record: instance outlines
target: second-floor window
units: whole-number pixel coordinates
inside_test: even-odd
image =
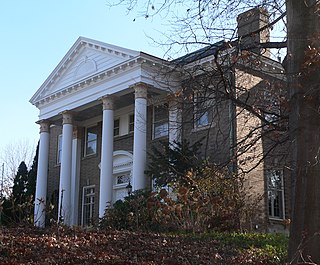
[[[114,136],[119,136],[120,134],[120,119],[118,118],[119,119],[115,119],[114,122]]]
[[[134,132],[134,114],[130,114],[129,116],[129,120],[128,129],[129,133],[132,132]]]
[[[88,127],[86,130],[86,134],[85,151],[85,156],[87,156],[92,155],[97,153],[97,134],[93,127]]]
[[[212,117],[212,101],[206,94],[206,93],[199,92],[195,92],[194,95],[193,99],[194,109],[194,117],[193,115],[194,121],[194,128],[200,128],[205,127],[209,125],[211,121],[211,119],[210,114]]]
[[[264,117],[267,122],[272,123],[278,123],[281,112],[280,114],[280,107],[279,98],[275,95],[271,94],[273,93],[269,91],[264,91],[264,104],[265,102],[264,111]]]
[[[168,123],[168,117],[169,113],[168,112],[168,108],[167,104],[162,104],[164,105],[154,106],[153,117],[153,137],[154,139],[168,135],[169,124]]]

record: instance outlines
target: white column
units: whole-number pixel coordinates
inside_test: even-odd
[[[62,139],[61,165],[60,172],[60,177],[59,200],[59,205],[58,214],[61,222],[62,220],[65,225],[70,225],[71,211],[71,186],[72,152],[72,144],[73,132],[72,117],[72,113],[68,111],[62,113],[63,122]]]
[[[134,136],[133,157],[132,180],[133,191],[146,188],[146,178],[145,174],[146,160],[146,154],[147,132],[147,86],[143,84],[138,84],[134,86],[135,92],[135,104],[134,127]]]
[[[178,143],[181,142],[182,121],[182,111],[179,102],[175,101],[176,100],[173,100],[169,101],[169,143],[174,144],[174,142]]]
[[[34,216],[34,222],[35,226],[41,227],[45,227],[45,212],[47,192],[47,185],[48,169],[49,147],[49,135],[50,125],[48,121],[43,120],[38,122],[40,125],[40,140],[38,158],[37,176],[36,187],[35,201]]]
[[[113,97],[107,96],[102,98],[103,106],[103,113],[102,136],[101,156],[100,179],[100,185],[99,208],[99,218],[103,217],[104,214],[107,207],[111,205],[112,201],[113,187],[113,138],[114,122],[113,101]]]
[[[78,220],[79,198],[79,191],[80,175],[80,171],[81,149],[81,140],[80,133],[78,129],[73,130],[72,152],[72,156],[71,185],[71,206],[72,204],[71,211],[71,225],[78,225]]]

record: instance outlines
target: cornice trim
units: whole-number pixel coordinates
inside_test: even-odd
[[[40,108],[48,104],[56,101],[68,95],[70,95],[78,91],[85,89],[91,85],[97,83],[107,80],[115,76],[125,72],[137,66],[141,66],[143,64],[147,64],[153,67],[169,67],[169,65],[162,62],[157,62],[140,56],[131,59],[125,62],[119,64],[107,69],[81,79],[72,84],[57,91],[53,93],[48,95],[40,100],[32,102],[36,107]]]

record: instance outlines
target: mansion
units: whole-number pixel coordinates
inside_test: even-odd
[[[233,62],[233,55],[240,52],[236,45],[222,41],[171,61],[165,60],[142,52],[116,46],[83,37],[79,37],[67,53],[29,101],[39,109],[40,137],[34,220],[36,226],[44,227],[49,218],[45,206],[51,203],[56,206],[52,218],[58,219],[67,225],[80,225],[87,226],[104,215],[106,208],[116,201],[127,196],[130,185],[133,191],[152,188],[152,181],[146,177],[149,151],[160,139],[172,143],[187,139],[192,143],[203,138],[202,156],[217,164],[226,165],[232,173],[244,173],[249,194],[263,196],[258,220],[252,220],[252,227],[272,231],[284,231],[283,221],[289,216],[290,208],[289,195],[290,191],[289,174],[286,170],[286,144],[275,146],[272,137],[265,137],[264,128],[271,127],[280,110],[273,92],[278,90],[277,84],[283,82],[284,72],[282,65],[268,56],[268,52],[261,49],[249,51],[245,59]],[[257,8],[240,15],[238,19],[238,36],[246,36],[267,23],[267,16],[263,10]],[[264,115],[253,115],[245,104],[258,104],[256,95],[261,95],[259,105],[267,106]],[[268,32],[262,31],[249,39],[243,38],[247,42],[268,40]]]

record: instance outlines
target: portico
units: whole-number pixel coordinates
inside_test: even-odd
[[[148,123],[148,97],[152,95],[160,95],[167,92],[163,89],[168,86],[159,83],[153,75],[157,67],[163,67],[163,61],[145,54],[105,44],[81,37],[77,41],[57,67],[33,97],[30,101],[40,109],[40,143],[38,173],[35,208],[35,225],[41,227],[45,225],[45,208],[48,200],[53,190],[58,190],[58,202],[57,206],[58,220],[67,225],[75,225],[80,223],[94,212],[96,198],[98,202],[98,217],[103,217],[106,208],[110,206],[115,199],[119,199],[123,193],[124,185],[129,181],[135,190],[148,188],[148,183],[145,175],[147,152],[147,137],[149,128]],[[127,161],[123,175],[119,170],[119,165],[115,165],[115,156],[118,161]],[[54,166],[47,167],[50,163]]]

